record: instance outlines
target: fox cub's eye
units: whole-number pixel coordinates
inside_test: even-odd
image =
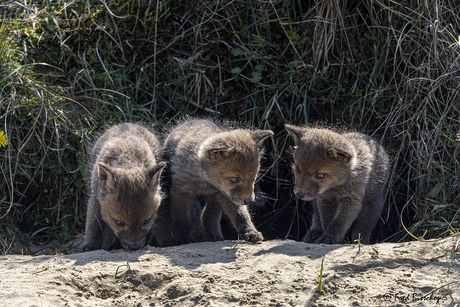
[[[124,222],[119,220],[115,220],[115,223],[119,226],[121,227],[125,225],[125,223]]]
[[[238,177],[232,177],[228,179],[230,180],[230,181],[235,184],[239,182],[239,181]]]
[[[326,175],[327,174],[321,173],[316,173],[315,177],[318,179],[323,179]]]
[[[145,220],[143,224],[145,225],[149,224],[149,223],[151,219],[152,218],[149,218]]]
[[[295,170],[297,173],[301,173],[300,170],[300,169],[296,164],[295,166]]]

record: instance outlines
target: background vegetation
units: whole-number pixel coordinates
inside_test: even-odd
[[[268,198],[265,206],[254,208],[256,226],[269,238],[300,239],[310,224],[311,207],[293,198],[290,150],[291,142],[283,128],[284,123],[307,125],[313,122],[322,122],[368,133],[382,141],[393,159],[385,211],[374,235],[376,241],[395,241],[409,239],[400,221],[416,236],[432,237],[446,235],[450,227],[459,228],[459,151],[456,135],[459,131],[460,29],[460,4],[453,0],[428,1],[354,0],[345,1],[319,0],[232,0],[183,0],[155,1],[138,0],[0,1],[2,18],[0,30],[0,130],[5,132],[9,143],[0,149],[0,246],[5,254],[15,240],[25,243],[57,239],[64,243],[83,230],[86,194],[84,189],[85,163],[88,147],[98,133],[108,126],[125,121],[144,121],[162,129],[185,115],[214,116],[245,122],[261,129],[272,129],[276,135],[268,141],[261,186]]]

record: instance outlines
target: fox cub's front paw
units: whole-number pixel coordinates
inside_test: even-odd
[[[321,231],[313,230],[309,230],[305,236],[304,235],[303,241],[307,243],[314,243],[322,234],[322,229]]]
[[[336,244],[340,243],[336,238],[329,234],[325,233],[322,236],[317,239],[314,243],[317,244]]]
[[[256,230],[252,230],[239,235],[241,236],[239,237],[246,241],[255,243],[256,242],[262,241],[264,239],[262,233]]]
[[[95,250],[101,249],[101,245],[100,244],[88,243],[87,244],[83,244],[80,248],[80,252],[85,252]]]

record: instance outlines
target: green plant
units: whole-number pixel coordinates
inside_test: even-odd
[[[325,256],[323,256],[320,269],[319,268],[320,273],[319,274],[318,291],[319,294],[322,294],[322,289],[323,283],[322,285],[323,277],[324,261]]]

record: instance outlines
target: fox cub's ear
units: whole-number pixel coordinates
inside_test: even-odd
[[[337,160],[338,160],[344,163],[348,163],[351,160],[352,156],[347,150],[343,149],[331,149],[326,153],[328,154],[330,158]]]
[[[302,129],[301,127],[285,124],[285,128],[288,132],[293,138],[296,145],[298,145],[301,141],[302,133],[303,135]]]
[[[167,164],[167,162],[163,161],[157,164],[151,169],[147,172],[147,180],[150,186],[153,187],[159,182],[160,174]]]
[[[229,152],[233,150],[233,147],[229,146],[228,144],[222,143],[218,142],[220,143],[214,143],[208,151],[208,156],[210,159],[214,159],[219,157],[223,157],[227,155]]]
[[[112,169],[106,164],[102,162],[98,164],[98,173],[99,179],[101,183],[106,185],[110,188],[115,188],[115,184],[116,180]]]
[[[257,130],[252,133],[252,137],[255,142],[258,145],[256,146],[261,146],[263,141],[267,138],[274,134],[271,130]]]

